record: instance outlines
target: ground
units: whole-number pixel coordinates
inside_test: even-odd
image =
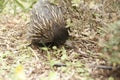
[[[109,71],[111,70],[98,69],[99,64],[100,65],[109,65],[109,63],[104,57],[104,53],[103,55],[100,51],[101,49],[100,44],[98,44],[100,37],[101,39],[100,34],[98,28],[101,28],[101,26],[104,26],[110,22],[112,22],[117,21],[119,17],[116,12],[103,14],[104,12],[97,11],[97,9],[93,10],[93,11],[87,7],[86,10],[82,13],[78,15],[79,14],[72,12],[76,15],[72,15],[72,20],[68,19],[67,22],[68,26],[71,28],[69,40],[66,41],[67,46],[65,44],[58,47],[54,46],[52,48],[40,47],[29,46],[30,42],[27,39],[27,24],[29,21],[29,13],[20,13],[16,15],[6,14],[0,14],[1,18],[0,19],[0,80],[103,80],[101,79],[106,80],[110,79],[112,80],[112,77],[108,76]],[[114,16],[116,17],[107,18],[110,16]],[[66,65],[64,66],[58,67],[60,66],[58,65]],[[102,15],[105,18],[101,18]],[[79,20],[78,17],[82,17]],[[80,12],[82,12],[83,7]],[[95,14],[93,16],[93,13],[97,13]]]

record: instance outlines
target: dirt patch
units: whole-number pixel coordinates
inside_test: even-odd
[[[98,5],[96,9],[91,8],[90,9],[88,3],[87,5],[83,5],[81,6],[79,11],[70,13],[74,15],[67,15],[71,17],[67,20],[67,25],[70,26],[71,30],[70,35],[70,39],[66,43],[70,46],[62,45],[59,48],[55,47],[51,48],[41,47],[33,47],[29,46],[29,41],[25,38],[27,38],[26,34],[27,26],[27,22],[29,22],[29,14],[23,13],[17,14],[16,16],[14,15],[6,14],[1,14],[0,23],[0,59],[2,63],[0,63],[1,70],[0,71],[0,79],[5,80],[11,80],[15,77],[16,72],[14,71],[19,64],[20,64],[24,67],[22,75],[23,74],[25,73],[25,76],[26,80],[42,80],[40,79],[47,80],[57,80],[55,79],[62,80],[83,80],[83,79],[87,80],[91,79],[100,80],[104,79],[102,80],[108,79],[109,70],[98,69],[98,67],[96,66],[103,65],[109,65],[109,64],[102,53],[100,53],[101,48],[99,44],[98,43],[100,38],[100,29],[110,23],[118,20],[120,16],[117,12],[106,12],[102,11],[105,10],[100,8],[102,7]],[[61,64],[61,63],[66,65],[66,67],[53,67],[54,64]]]

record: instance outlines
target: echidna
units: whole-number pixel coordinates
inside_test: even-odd
[[[30,22],[28,28],[28,39],[31,40],[32,43],[35,44],[53,45],[59,45],[65,43],[65,42],[68,38],[69,37],[68,28],[64,27],[67,25],[65,25],[65,21],[63,17],[63,12],[61,8],[54,4],[52,4],[47,0],[39,0],[33,7],[31,13]]]

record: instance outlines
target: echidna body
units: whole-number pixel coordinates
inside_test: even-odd
[[[38,44],[36,43],[47,44],[58,45],[64,43],[68,38],[69,34],[68,33],[68,29],[64,26],[66,26],[65,23],[65,21],[63,17],[63,13],[61,8],[48,2],[47,0],[39,0],[34,6],[31,12],[31,16],[29,25],[28,30],[28,40],[29,38],[32,42],[33,43]]]

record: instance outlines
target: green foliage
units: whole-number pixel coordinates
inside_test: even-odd
[[[74,6],[78,7],[80,3],[80,0],[73,0],[71,1],[72,5],[73,6]]]
[[[0,0],[0,12],[2,12],[5,7],[5,6],[7,2],[6,0]]]
[[[113,63],[115,63],[120,64],[120,21],[110,24],[110,26],[105,29],[106,31],[106,33],[104,35],[105,42],[103,42],[104,44],[103,52],[106,54],[107,54],[108,59]]]
[[[38,0],[1,0],[0,3],[0,12],[10,13],[14,13],[15,14],[23,11],[24,12],[30,11],[29,10],[32,8],[33,4]]]

